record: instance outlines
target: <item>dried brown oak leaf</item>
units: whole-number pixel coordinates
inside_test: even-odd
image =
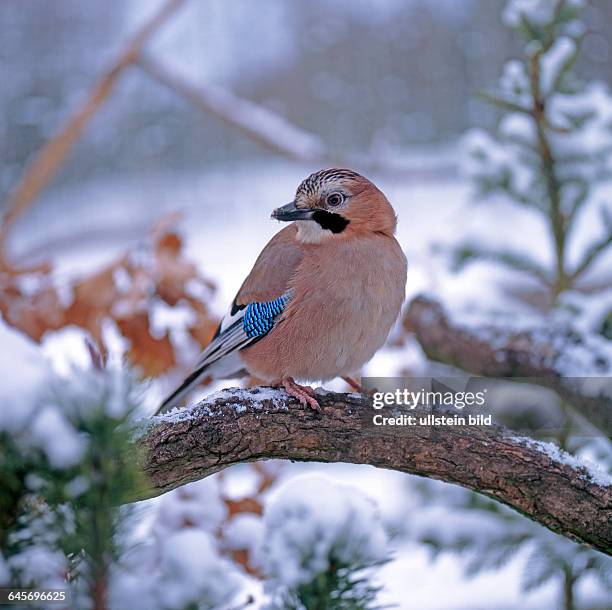
[[[53,280],[53,268],[48,264],[22,271],[0,260],[0,312],[7,323],[39,342],[47,331],[75,325],[87,330],[102,354],[106,353],[102,331],[105,320],[114,320],[119,331],[129,342],[128,359],[145,376],[158,376],[176,365],[177,360],[168,331],[161,338],[152,331],[149,308],[156,298],[173,307],[183,302],[189,306],[195,314],[185,329],[201,348],[210,341],[218,323],[207,302],[214,291],[214,285],[199,274],[196,265],[183,256],[183,243],[181,237],[170,228],[168,219],[164,219],[154,229],[147,245],[120,257],[101,270],[59,289]],[[62,298],[65,293],[71,294],[71,299]]]

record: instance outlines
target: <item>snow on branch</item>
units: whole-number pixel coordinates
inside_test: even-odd
[[[452,426],[436,428],[414,427],[409,432],[403,427],[372,426],[372,398],[356,394],[320,393],[321,413],[301,406],[282,391],[265,388],[254,388],[249,390],[231,389],[214,394],[191,408],[179,410],[148,420],[134,440],[137,459],[148,478],[149,486],[139,491],[134,499],[149,498],[210,475],[235,464],[268,459],[366,464],[455,483],[500,501],[556,532],[612,555],[612,481],[604,473],[596,472],[550,445],[519,437],[499,427]]]
[[[611,395],[595,391],[597,378],[609,378],[612,374],[612,349],[609,341],[599,336],[582,332],[566,324],[544,323],[540,326],[515,328],[493,323],[471,326],[454,319],[448,314],[440,303],[425,296],[418,296],[411,302],[404,315],[403,324],[408,332],[414,333],[422,348],[430,359],[452,365],[479,376],[503,378],[528,378],[553,390],[579,414],[608,436],[612,434],[610,407]]]

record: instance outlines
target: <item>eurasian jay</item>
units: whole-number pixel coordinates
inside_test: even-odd
[[[384,343],[399,313],[404,299],[407,270],[406,259],[395,237],[396,214],[384,194],[370,181],[356,172],[345,169],[327,169],[312,174],[299,185],[294,201],[273,211],[272,218],[291,223],[276,234],[263,249],[208,346],[204,350],[190,375],[159,407],[158,413],[171,409],[205,377],[220,379],[250,374],[270,385],[284,387],[288,394],[315,409],[319,407],[313,388],[296,384],[295,379],[307,381],[328,381],[340,375],[346,379],[360,369]]]

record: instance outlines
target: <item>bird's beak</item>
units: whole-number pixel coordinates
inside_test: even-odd
[[[315,210],[308,208],[297,208],[294,201],[276,209],[272,213],[272,218],[282,221],[307,220],[312,220]]]

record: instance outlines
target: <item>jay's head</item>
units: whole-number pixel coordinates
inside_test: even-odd
[[[298,221],[298,239],[307,243],[314,243],[333,238],[343,238],[357,237],[371,233],[381,233],[393,236],[396,225],[396,217],[393,209],[383,193],[370,181],[356,172],[346,169],[327,169],[313,173],[300,184],[296,192],[294,201],[273,211],[272,218],[283,221]]]

